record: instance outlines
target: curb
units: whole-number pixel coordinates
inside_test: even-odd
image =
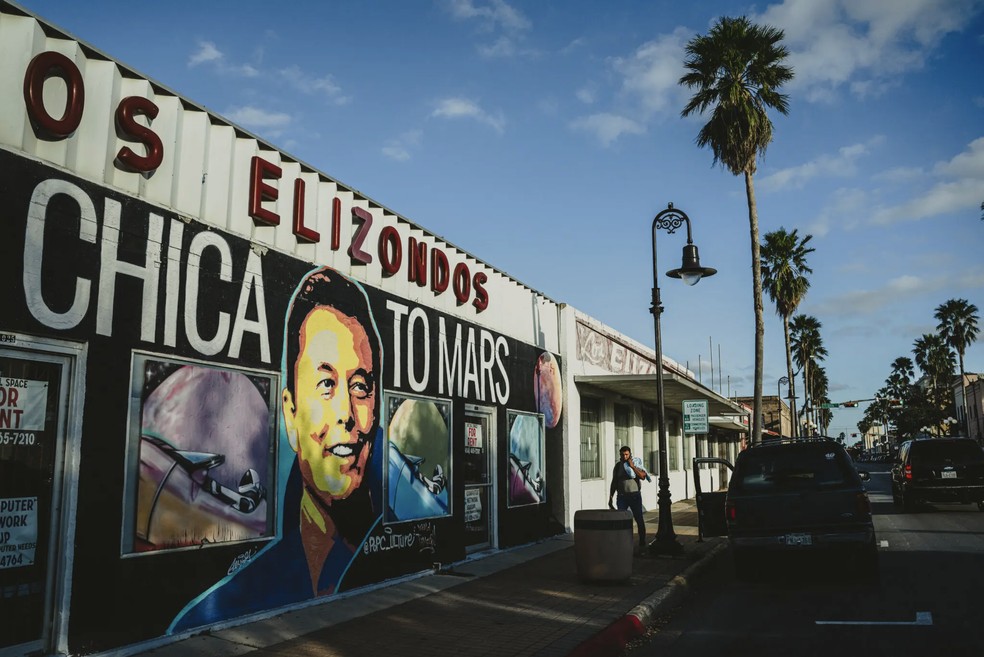
[[[729,549],[727,542],[720,542],[703,557],[644,600],[622,617],[618,619],[570,652],[568,657],[613,657],[622,654],[628,642],[643,636],[658,613],[676,604],[688,595],[691,584],[721,554]]]

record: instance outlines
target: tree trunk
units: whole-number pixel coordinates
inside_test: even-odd
[[[787,376],[789,383],[789,402],[791,421],[790,433],[792,438],[796,438],[795,399],[795,386],[790,342],[789,321],[788,316],[783,315],[783,322],[784,336],[787,371]],[[781,426],[781,398],[779,402],[780,408],[780,428]]]
[[[969,409],[967,405],[966,390],[965,386],[964,357],[963,351],[958,351],[958,356],[960,372],[960,383],[961,397],[965,419],[966,436],[970,438],[970,424]]]
[[[755,321],[755,354],[754,377],[754,398],[750,440],[753,445],[762,441],[762,397],[763,375],[764,341],[764,319],[760,251],[760,241],[752,169],[746,169],[744,174],[748,204],[750,233],[752,256],[753,290],[753,298]]]

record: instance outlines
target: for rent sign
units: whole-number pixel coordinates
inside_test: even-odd
[[[47,382],[7,377],[0,379],[0,429],[11,429],[27,431],[43,431],[45,427],[45,411],[47,403]]]

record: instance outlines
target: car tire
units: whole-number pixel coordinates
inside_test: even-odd
[[[984,501],[979,501],[981,502],[977,502],[978,509],[981,511],[984,511]]]

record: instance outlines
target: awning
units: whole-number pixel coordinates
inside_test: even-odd
[[[737,416],[749,414],[744,407],[683,376],[665,371],[663,375],[664,391],[664,406],[682,413],[682,402],[686,400],[706,399],[708,403],[708,413],[711,425],[734,430],[745,430],[743,425],[738,429],[730,419],[738,420]],[[657,402],[656,395],[656,374],[643,374],[575,375],[574,380],[577,385],[590,386],[613,394],[631,398],[655,406]],[[714,421],[719,420],[720,424]]]

